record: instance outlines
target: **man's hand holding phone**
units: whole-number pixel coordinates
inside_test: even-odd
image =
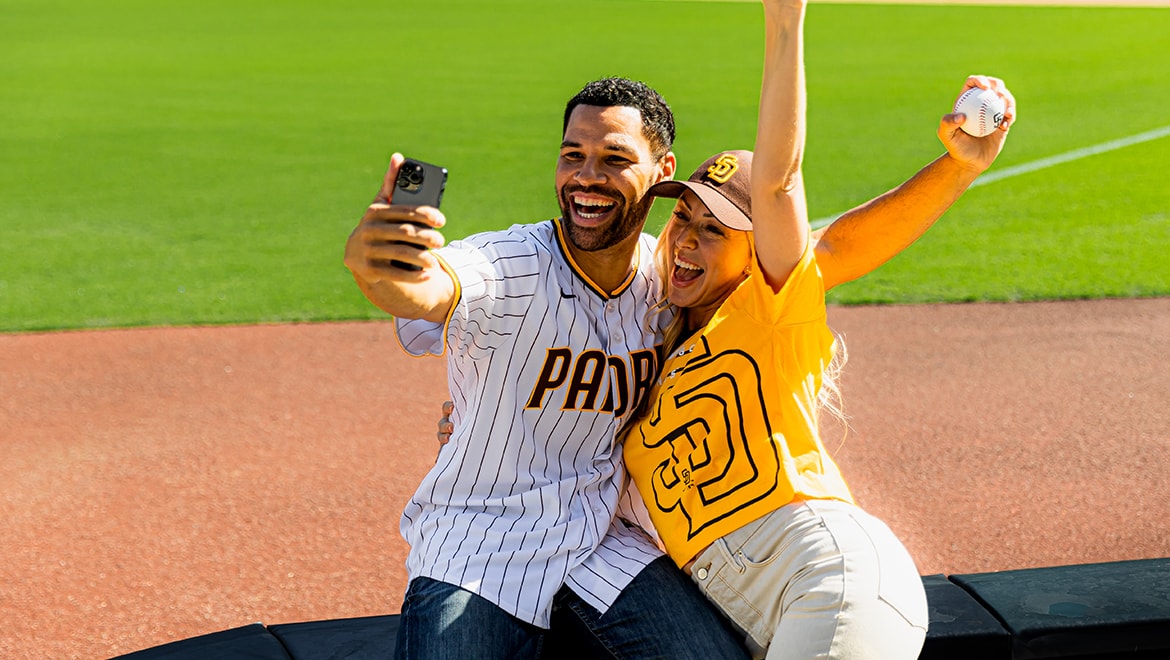
[[[359,278],[369,284],[385,281],[414,282],[426,280],[431,271],[440,267],[429,250],[441,247],[446,240],[438,230],[445,225],[445,218],[438,208],[446,183],[446,169],[407,158],[395,152],[374,203],[370,205],[347,242],[344,264]]]

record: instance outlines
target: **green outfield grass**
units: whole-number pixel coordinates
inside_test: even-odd
[[[377,189],[390,152],[397,150],[447,166],[452,174],[444,203],[451,237],[554,216],[553,177],[564,101],[589,79],[615,73],[645,80],[663,92],[676,111],[680,131],[676,150],[684,175],[716,149],[752,145],[760,71],[761,9],[753,3],[702,2],[392,1],[130,0],[0,0],[0,331],[170,324],[203,324],[381,318],[358,291],[341,262],[344,240]],[[934,130],[968,72],[1005,77],[1018,98],[1022,116],[994,171],[1170,125],[1169,9],[1137,9],[812,5],[808,19],[809,135],[806,172],[813,218],[833,215],[894,186],[942,152]],[[1005,300],[1167,295],[1170,291],[1170,138],[1163,138],[976,187],[920,242],[873,275],[832,292],[837,303]]]

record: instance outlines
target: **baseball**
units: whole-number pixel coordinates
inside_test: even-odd
[[[990,134],[999,126],[1003,119],[1005,110],[1005,103],[995,92],[977,87],[972,87],[962,94],[955,103],[954,111],[966,114],[966,119],[961,128],[967,133],[976,137],[983,137]]]

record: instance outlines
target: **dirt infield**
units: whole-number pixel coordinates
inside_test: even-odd
[[[441,361],[408,359],[395,346],[388,322],[281,326],[149,329],[0,336],[0,658],[105,657],[258,621],[272,624],[397,612],[404,587],[404,546],[396,522],[405,499],[436,454],[433,429],[446,384]],[[888,521],[909,546],[923,573],[952,573],[1169,556],[1170,374],[1170,298],[1066,303],[832,308],[829,318],[851,350],[844,383],[853,429],[836,453],[861,503]]]

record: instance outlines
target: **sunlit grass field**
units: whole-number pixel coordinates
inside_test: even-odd
[[[757,4],[736,2],[393,0],[289,1],[0,0],[0,332],[120,326],[308,321],[383,317],[359,293],[341,262],[344,240],[377,190],[390,153],[396,150],[448,167],[451,176],[444,202],[450,237],[556,215],[553,175],[564,102],[588,79],[617,74],[645,80],[664,94],[676,112],[681,175],[717,150],[752,146],[760,72],[762,12]],[[943,151],[934,131],[968,73],[1004,77],[1018,99],[1020,118],[993,172],[1170,126],[1170,9],[844,5],[812,5],[808,20],[809,135],[805,170],[813,218],[833,216],[898,184]],[[922,240],[876,273],[833,291],[833,303],[1019,300],[1170,295],[1170,137],[1159,137],[974,187]],[[657,208],[647,230],[656,231],[667,209]]]

